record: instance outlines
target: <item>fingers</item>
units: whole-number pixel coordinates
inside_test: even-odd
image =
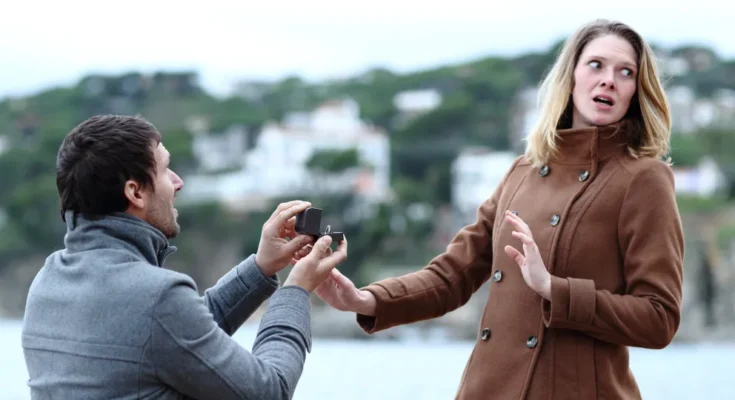
[[[295,228],[295,217],[291,217],[288,221],[287,220],[283,227],[283,238],[288,238],[290,239],[296,236]]]
[[[506,219],[511,223],[518,229],[523,231],[527,231],[531,232],[527,224],[518,216],[514,214],[509,211],[506,211]]]
[[[349,278],[342,274],[339,270],[335,268],[331,271],[330,276],[330,277],[334,282],[340,286],[345,287],[355,286],[354,285],[354,284]]]
[[[295,216],[299,213],[310,207],[310,203],[297,201],[297,202],[282,203],[275,212],[264,225],[263,232],[272,237],[280,237],[284,232],[284,228],[286,228],[290,219],[293,218],[295,224]],[[287,205],[292,204],[291,207]]]
[[[282,255],[292,254],[300,257],[293,257],[295,258],[301,258],[305,256],[311,252],[311,250],[304,251],[306,246],[313,242],[313,237],[306,235],[299,235],[289,241],[288,243],[284,244],[281,250],[283,252]]]
[[[335,252],[332,255],[337,257],[339,260],[341,257],[340,263],[344,261],[347,257],[347,251],[348,243],[346,237],[344,240],[340,241]]]
[[[299,259],[303,258],[304,257],[309,254],[313,247],[313,246],[309,244],[305,246],[304,246],[296,251],[295,256],[294,258]]]
[[[514,214],[509,211],[506,211],[506,220],[512,224],[519,231],[525,234],[529,237],[533,237],[529,227],[520,217]]]
[[[274,219],[278,226],[286,226],[289,220],[294,219],[294,225],[295,223],[295,216],[309,207],[310,207],[310,203],[301,203],[292,206],[286,209],[279,212]]]
[[[319,267],[332,270],[339,264],[345,261],[347,257],[347,241],[343,239],[339,244],[336,250],[322,259],[319,264]]]
[[[533,236],[529,227],[519,216],[507,210],[505,213],[507,221],[512,224],[515,229],[511,234],[515,237],[521,240],[521,241],[524,246],[524,250],[535,249],[536,245],[534,241]]]
[[[268,220],[269,221],[275,218],[279,214],[283,211],[295,206],[302,205],[306,205],[304,209],[308,208],[311,204],[310,202],[306,202],[299,200],[291,201],[279,204],[271,215]]]
[[[305,258],[310,258],[314,260],[312,261],[318,262],[330,250],[330,246],[332,241],[331,237],[327,235],[321,237],[314,243],[313,247]]]
[[[520,266],[521,266],[525,263],[525,258],[523,254],[512,246],[508,245],[504,247],[505,253],[512,259]]]
[[[535,243],[533,239],[527,235],[521,232],[515,231],[513,231],[511,235],[521,240],[522,243],[526,246],[535,246]]]

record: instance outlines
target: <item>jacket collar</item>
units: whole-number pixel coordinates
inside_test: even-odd
[[[631,135],[634,131],[632,124],[627,121],[623,121],[615,124],[599,127],[592,127],[572,129],[558,129],[558,156],[551,161],[560,164],[585,164],[591,161],[601,161],[626,151],[627,145],[631,143]]]
[[[137,258],[156,266],[163,266],[166,258],[177,250],[175,246],[171,245],[163,233],[145,221],[129,214],[121,212],[108,215],[95,219],[91,219],[73,211],[65,211],[67,230],[64,240],[66,251],[74,253],[100,249],[113,250],[117,249],[128,251]]]

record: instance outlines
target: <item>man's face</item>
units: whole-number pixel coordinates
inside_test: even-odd
[[[170,155],[161,142],[155,149],[154,152],[156,163],[156,169],[154,179],[154,187],[146,189],[148,199],[146,202],[144,212],[144,219],[153,226],[158,229],[168,238],[173,238],[177,236],[180,231],[180,227],[177,221],[178,212],[174,206],[174,201],[175,195],[183,186],[183,182],[179,176],[169,169],[170,161]]]

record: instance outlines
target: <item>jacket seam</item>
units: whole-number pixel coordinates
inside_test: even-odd
[[[592,191],[589,199],[580,207],[579,212],[575,219],[571,223],[570,227],[573,235],[566,242],[564,247],[565,263],[561,266],[565,269],[568,264],[569,256],[574,241],[574,237],[577,232],[577,228],[585,215],[595,201],[606,185],[615,176],[616,170],[613,170],[609,176],[596,188]],[[617,168],[620,168],[619,164]],[[556,272],[556,266],[554,270]]]
[[[227,312],[223,313],[221,321],[216,321],[217,325],[221,325],[222,323],[226,324],[228,332],[230,336],[235,333],[235,328],[230,322],[229,317],[233,314],[235,309],[242,304],[247,301],[254,297],[257,293],[257,289],[255,290],[248,288],[249,291],[239,300],[232,306],[227,308]]]
[[[177,346],[193,356],[197,359],[211,371],[215,375],[223,381],[228,387],[232,391],[236,393],[240,396],[244,398],[245,394],[240,392],[234,384],[226,377],[219,373],[219,371],[205,358],[195,351],[192,350],[180,342],[176,336],[172,334],[172,333],[159,319],[154,317],[156,321],[163,331],[167,333],[169,337]],[[213,329],[220,329],[218,326]]]
[[[149,337],[153,340],[153,331],[154,321],[158,321],[155,315],[157,307],[160,302],[161,297],[165,286],[166,286],[166,281],[160,284],[156,297],[155,303],[153,304],[149,326]],[[157,363],[156,363],[154,358],[151,363],[154,371],[154,375],[158,381],[162,381],[161,377],[159,376]],[[156,346],[151,346],[151,351],[155,351],[154,348]]]
[[[141,352],[138,364],[138,385],[137,394],[140,395],[142,389],[143,367],[145,358],[145,354],[147,350],[150,340],[150,334],[144,344]]]
[[[636,175],[628,168],[623,163],[618,160],[622,170],[623,168],[629,175],[629,179],[626,185],[626,188],[620,208],[618,210],[618,214],[616,218],[617,233],[618,245],[618,250],[620,253],[621,257],[624,256],[623,252],[621,236],[621,220],[623,211],[626,207],[626,204],[628,200],[628,195]]]

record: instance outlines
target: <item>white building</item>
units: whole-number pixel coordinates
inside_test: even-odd
[[[407,90],[396,93],[393,98],[393,105],[397,111],[397,113],[393,120],[391,125],[393,129],[401,129],[417,117],[433,111],[441,106],[443,99],[442,93],[435,89],[417,89],[415,90]]]
[[[473,147],[466,149],[460,153],[453,163],[452,168],[452,203],[460,218],[459,224],[464,225],[475,218],[478,207],[491,196],[517,157],[514,152],[499,152],[480,147]]]
[[[384,131],[366,124],[359,117],[359,105],[352,99],[325,102],[310,113],[293,113],[285,116],[282,122],[272,122],[265,124],[252,149],[242,156],[243,168],[238,171],[223,174],[186,177],[182,197],[191,200],[215,200],[227,203],[233,206],[256,199],[291,196],[295,198],[327,193],[356,193],[370,201],[384,201],[390,197],[390,158],[389,137]],[[307,164],[314,154],[321,151],[344,151],[355,149],[359,156],[360,166],[336,175],[322,176],[307,168]],[[218,154],[224,154],[221,148]]]
[[[672,119],[672,128],[675,133],[691,133],[715,123],[717,116],[717,107],[711,99],[697,98],[693,88],[686,86],[677,86],[666,89],[666,93],[670,103]]]
[[[518,151],[523,151],[525,146],[524,140],[532,130],[540,115],[538,107],[538,103],[539,87],[526,87],[519,90],[514,100],[510,124],[511,124],[510,135],[509,141],[512,149]]]
[[[0,134],[0,155],[4,153],[10,149],[10,141],[8,136]]]
[[[235,125],[220,133],[195,133],[192,144],[192,151],[194,156],[197,160],[201,169],[206,172],[212,172],[224,170],[241,168],[244,163],[243,156],[247,149],[247,144],[248,136],[244,127]]]
[[[410,90],[402,91],[396,94],[393,99],[393,106],[401,113],[414,115],[429,112],[439,107],[442,102],[442,95],[437,89],[422,89],[420,90]]]
[[[686,168],[674,166],[673,171],[674,171],[675,187],[676,193],[692,195],[702,197],[710,197],[726,187],[727,183],[724,174],[712,157],[705,157],[700,160],[697,166]]]
[[[280,196],[326,190],[334,192],[342,192],[356,190],[371,198],[386,199],[389,191],[390,157],[388,136],[382,131],[367,125],[359,119],[359,106],[353,99],[326,102],[311,113],[296,113],[286,116],[283,123],[270,123],[265,126],[259,136],[254,149],[247,155],[247,170],[258,170],[260,184],[258,190],[268,196]],[[344,151],[356,148],[360,161],[365,163],[365,168],[349,171],[339,176],[319,177],[307,168],[306,164],[317,151]]]

